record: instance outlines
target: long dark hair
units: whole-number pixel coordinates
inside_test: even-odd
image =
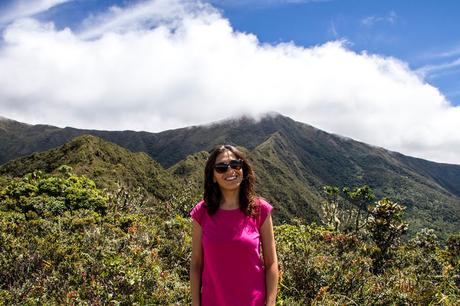
[[[233,146],[229,145],[219,145],[211,151],[206,164],[204,173],[205,177],[204,186],[204,196],[205,206],[207,209],[209,215],[214,215],[219,208],[222,198],[222,194],[219,185],[214,182],[214,165],[219,154],[226,151],[230,151],[238,158],[243,160],[243,179],[240,185],[239,202],[240,210],[248,216],[255,216],[257,212],[255,204],[255,193],[254,189],[255,177],[252,167],[242,152]]]

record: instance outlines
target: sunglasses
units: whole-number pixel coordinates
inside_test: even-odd
[[[239,170],[242,168],[243,164],[243,160],[242,159],[238,159],[236,160],[232,160],[228,163],[218,163],[214,165],[214,168],[217,173],[225,173],[228,169],[228,167],[230,167],[235,170]]]

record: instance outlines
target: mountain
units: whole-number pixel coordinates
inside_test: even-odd
[[[97,137],[89,135],[83,135],[77,137],[61,146],[44,152],[36,152],[30,155],[10,161],[0,167],[0,175],[7,175],[17,177],[36,170],[40,170],[49,173],[55,173],[61,165],[67,165],[72,167],[74,172],[79,175],[84,175],[94,180],[99,188],[113,190],[123,186],[127,189],[134,189],[138,188],[161,200],[167,199],[170,194],[181,186],[163,167],[144,153],[134,153],[126,149]]]
[[[228,143],[240,146],[254,163],[258,180],[257,191],[275,205],[275,221],[282,222],[298,216],[312,222],[318,219],[321,212],[320,206],[323,199],[320,188],[325,185],[348,186],[352,187],[367,184],[373,188],[378,198],[386,196],[407,206],[406,214],[413,231],[425,227],[433,228],[439,233],[460,232],[460,165],[441,164],[414,158],[328,133],[278,114],[271,114],[259,120],[247,117],[226,120],[202,126],[197,126],[154,133],[126,131],[101,131],[60,128],[42,125],[28,125],[9,120],[0,122],[0,161],[4,162],[22,155],[47,149],[66,142],[78,135],[89,134],[97,136],[135,152],[145,152],[165,168],[173,176],[198,188],[202,185],[203,166],[208,152],[215,144]]]

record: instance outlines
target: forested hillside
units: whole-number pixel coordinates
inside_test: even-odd
[[[410,235],[423,228],[431,228],[444,240],[449,234],[460,231],[460,198],[455,195],[455,187],[450,188],[452,192],[438,183],[439,179],[432,178],[426,173],[434,173],[434,169],[423,169],[424,161],[409,159],[414,164],[406,165],[399,161],[401,156],[391,152],[325,133],[303,124],[299,124],[287,118],[278,116],[267,122],[256,122],[249,119],[224,123],[214,126],[191,129],[185,133],[197,133],[189,139],[180,133],[173,137],[163,138],[171,143],[165,143],[162,152],[167,152],[170,157],[184,149],[190,150],[186,144],[178,145],[182,141],[187,142],[195,141],[197,146],[212,138],[216,143],[233,142],[233,136],[245,135],[254,142],[245,141],[246,147],[239,145],[253,163],[256,170],[257,180],[256,191],[275,205],[274,219],[277,224],[288,222],[295,218],[321,224],[325,197],[322,191],[322,186],[355,187],[369,184],[378,198],[388,197],[406,207],[405,219],[411,224]],[[100,188],[119,187],[137,187],[149,197],[164,199],[178,190],[185,190],[194,195],[193,200],[198,201],[201,195],[203,167],[208,154],[206,150],[192,153],[166,169],[163,165],[142,152],[135,153],[97,137],[87,135],[76,138],[60,147],[43,152],[36,152],[31,155],[14,160],[0,166],[0,175],[20,176],[38,169],[51,173],[64,164],[72,166],[77,174],[85,175],[95,181]],[[437,178],[444,172],[450,171],[451,183],[455,183],[456,168],[438,164]],[[415,171],[417,162],[423,170]],[[203,138],[202,143],[195,140],[199,136]],[[179,145],[175,152],[170,146]],[[248,136],[251,131],[255,131],[252,138]],[[273,130],[277,130],[264,139]]]
[[[64,304],[85,305],[190,305],[188,270],[191,248],[191,223],[188,213],[201,196],[203,168],[208,155],[206,150],[189,155],[167,169],[144,153],[135,153],[94,136],[84,135],[56,148],[11,161],[0,167],[0,280],[0,305],[60,305]],[[275,231],[281,274],[278,305],[345,305],[432,304],[455,305],[460,297],[460,232],[455,230],[456,217],[452,214],[451,232],[444,230],[441,237],[435,230],[420,227],[426,223],[415,215],[406,218],[410,210],[391,197],[385,199],[381,194],[389,189],[382,189],[377,194],[370,186],[335,184],[350,181],[340,174],[330,175],[330,180],[323,180],[322,169],[332,161],[338,167],[343,166],[351,175],[361,167],[353,158],[328,160],[328,147],[320,138],[328,135],[321,132],[310,141],[288,137],[282,132],[276,132],[253,148],[240,147],[249,156],[256,169],[258,182],[256,190],[274,204]],[[395,172],[381,170],[384,164],[373,159],[375,173],[360,173],[367,178],[380,175],[404,182]],[[431,182],[406,179],[408,186],[424,186],[437,197],[439,188]],[[307,152],[322,152],[324,162],[306,162]],[[361,152],[363,157],[371,158],[376,152]],[[359,183],[364,181],[356,178],[350,182]]]
[[[52,174],[33,172],[17,178],[0,177],[0,297],[0,305],[190,305],[188,271],[191,249],[191,223],[183,204],[191,201],[191,195],[186,190],[168,200],[147,200],[138,191],[112,192],[100,190],[93,181],[83,176],[75,175],[70,166],[61,166]],[[460,295],[460,234],[452,235],[443,247],[432,230],[422,230],[407,242],[401,242],[401,236],[408,226],[402,219],[403,210],[401,206],[388,200],[380,200],[370,211],[372,217],[360,231],[342,231],[340,227],[311,225],[299,219],[274,227],[281,274],[277,305],[457,305]],[[351,193],[355,199],[367,193],[367,189],[363,192],[355,191]],[[330,209],[335,203],[332,196],[328,204]]]

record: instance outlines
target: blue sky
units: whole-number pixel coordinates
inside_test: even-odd
[[[434,0],[413,1],[409,0],[393,0],[377,1],[355,0],[321,1],[235,1],[221,1],[214,1],[223,11],[225,16],[230,19],[234,28],[241,31],[255,33],[262,42],[273,43],[285,41],[294,41],[297,45],[310,46],[338,39],[346,40],[350,49],[360,52],[365,51],[386,56],[396,57],[408,63],[412,69],[421,71],[425,68],[429,70],[426,76],[427,81],[440,89],[453,104],[460,105],[460,62],[455,65],[449,65],[460,58],[460,2],[453,0],[438,1]]]
[[[307,47],[335,40],[345,40],[348,48],[358,52],[367,52],[400,59],[409,64],[411,69],[423,73],[426,81],[440,89],[452,104],[460,106],[460,35],[457,30],[460,26],[460,4],[454,0],[425,0],[417,2],[410,0],[391,0],[379,1],[357,0],[326,0],[322,1],[296,0],[212,0],[206,1],[219,9],[224,16],[229,19],[233,28],[238,31],[252,33],[263,43],[276,44],[282,42],[293,42],[297,45]],[[79,0],[71,1],[61,0],[64,2],[36,16],[43,20],[51,20],[60,28],[68,27],[78,29],[82,21],[92,14],[100,13],[113,6],[126,6],[140,1],[112,0]],[[6,9],[19,1],[6,0],[0,6],[0,10]]]
[[[460,164],[460,138],[455,135],[460,126],[460,35],[456,34],[460,21],[460,5],[455,1],[426,1],[290,0],[135,0],[9,0],[0,2],[0,116],[25,122],[113,130],[144,130],[153,132],[216,121],[245,114],[257,118],[269,112],[277,112],[327,131],[406,154],[435,161]]]

